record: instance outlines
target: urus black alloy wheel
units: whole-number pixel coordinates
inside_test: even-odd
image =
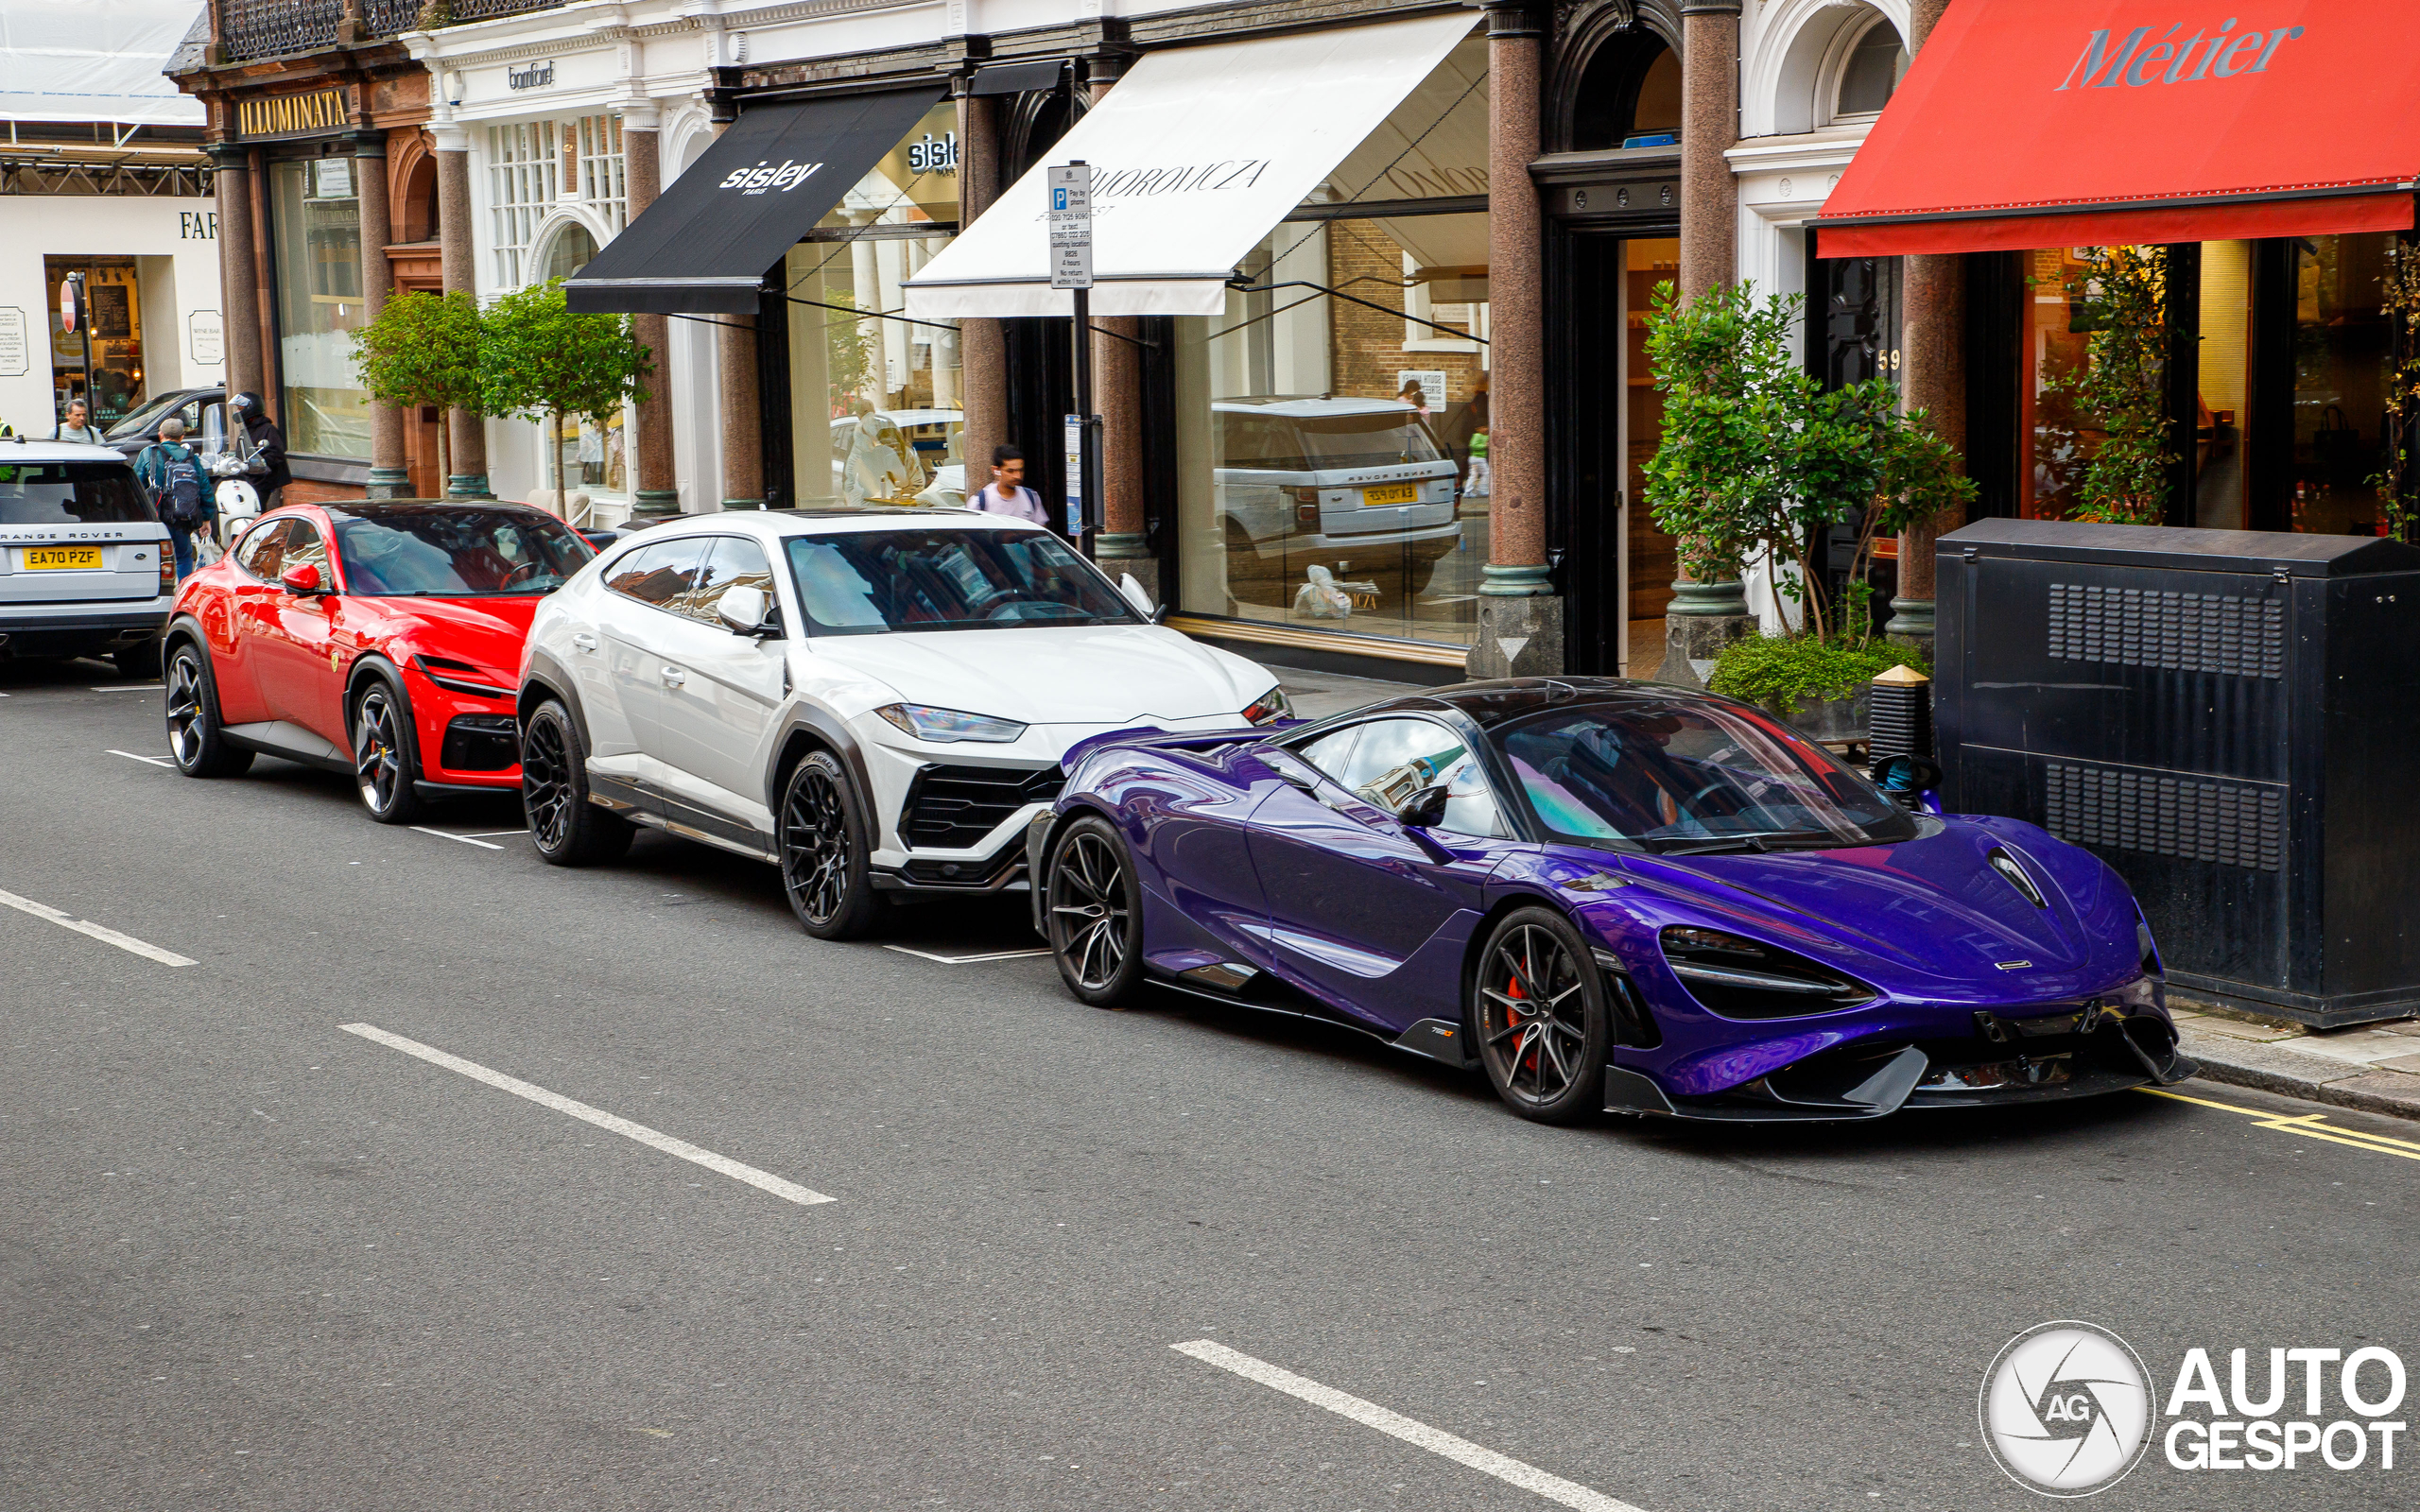
[[[1481,1048],[1493,1078],[1508,1101],[1523,1107],[1545,1107],[1562,1102],[1587,1070],[1587,997],[1582,966],[1563,940],[1539,924],[1521,924],[1500,935],[1481,965],[1478,985]]]
[[[1085,830],[1073,834],[1062,850],[1050,875],[1047,903],[1051,943],[1073,985],[1084,992],[1106,992],[1118,977],[1127,958],[1129,936],[1129,903],[1123,860],[1106,837]]]
[[[202,677],[197,655],[188,647],[180,646],[168,668],[166,694],[166,728],[172,755],[182,766],[190,768],[199,761],[204,718]]]
[[[410,779],[405,769],[398,730],[398,714],[392,699],[383,688],[373,687],[362,696],[356,715],[355,760],[357,779],[363,801],[374,814],[385,815],[396,807],[399,793]]]
[[[851,847],[843,798],[835,780],[819,766],[811,765],[799,773],[789,788],[783,816],[781,849],[783,878],[800,917],[811,926],[825,926],[838,919],[849,902]]]
[[[553,851],[564,848],[575,799],[570,781],[570,759],[564,747],[562,728],[556,720],[533,720],[527,730],[521,749],[524,804],[533,838],[544,850]]]

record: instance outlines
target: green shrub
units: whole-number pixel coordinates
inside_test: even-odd
[[[1903,664],[1930,676],[1930,662],[1922,652],[1879,639],[1855,643],[1802,635],[1782,637],[1752,637],[1732,643],[1721,652],[1708,684],[1712,692],[1785,713],[1802,697],[1826,699],[1847,696],[1880,674]]]

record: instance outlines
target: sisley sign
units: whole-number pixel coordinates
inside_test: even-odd
[[[738,189],[743,195],[755,196],[775,188],[786,193],[799,186],[824,165],[821,163],[798,163],[786,158],[781,165],[773,166],[762,161],[752,167],[735,170],[716,187],[720,190]]]
[[[2152,41],[2156,26],[2138,26],[2113,43],[2113,30],[2094,30],[2058,93],[2073,88],[2143,87],[2153,83],[2173,84],[2265,72],[2282,45],[2306,34],[2300,26],[2236,33],[2237,19],[2229,18],[2215,35],[2198,28],[2181,42],[2174,40],[2186,24],[2172,24]]]

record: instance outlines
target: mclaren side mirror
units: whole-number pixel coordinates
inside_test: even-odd
[[[738,584],[727,590],[716,602],[717,619],[735,634],[763,639],[781,634],[778,608],[761,588]]]
[[[1132,574],[1122,574],[1118,586],[1120,594],[1139,614],[1151,623],[1158,623],[1162,611],[1153,605],[1150,593]]]
[[[1407,799],[1398,814],[1399,820],[1409,827],[1420,829],[1433,828],[1443,821],[1450,795],[1446,785],[1439,784],[1420,789]]]
[[[286,593],[302,596],[314,595],[322,592],[322,579],[317,564],[303,563],[286,570],[281,575],[280,585]]]

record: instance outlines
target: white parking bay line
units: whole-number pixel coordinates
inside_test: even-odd
[[[886,949],[941,964],[971,964],[1046,955],[1051,953],[1046,949],[1027,949],[961,955],[943,955],[890,943]]]
[[[0,891],[0,904],[15,909],[170,967],[196,966],[196,961],[106,927],[73,918],[61,911],[9,892]]]
[[[503,847],[474,837],[453,833],[431,828],[420,826],[410,826],[415,832],[434,836],[455,840],[466,844],[493,850],[501,850]]]
[[[107,752],[158,766],[173,768],[175,764],[171,759],[145,755],[114,748],[106,748]]]
[[[1204,1338],[1170,1346],[1174,1349],[1425,1449],[1581,1512],[1641,1512],[1637,1507],[1340,1391],[1323,1385]]]
[[[389,1047],[591,1124],[804,1206],[831,1202],[834,1198],[635,1123],[368,1023],[341,1024],[344,1031]]]
[[[161,683],[136,684],[118,683],[106,685],[90,685],[92,691],[108,693],[126,691],[161,691],[164,685]]]

